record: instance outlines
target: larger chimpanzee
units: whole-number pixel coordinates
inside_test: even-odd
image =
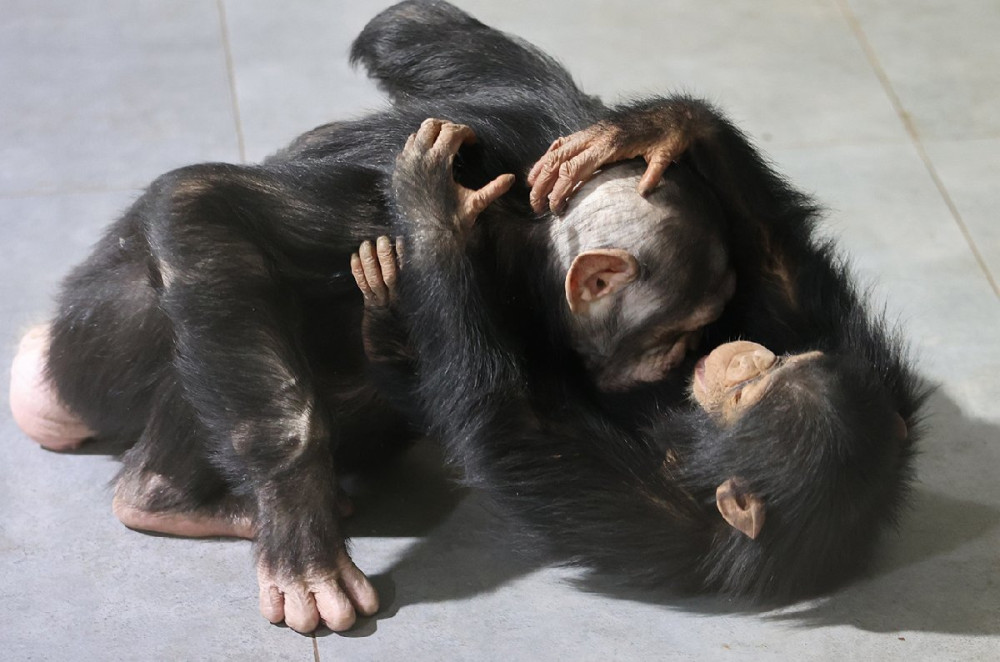
[[[497,179],[490,197],[516,185],[493,212],[502,218],[482,232],[476,251],[480,280],[497,285],[491,307],[509,321],[504,332],[521,340],[524,357],[548,383],[570,385],[574,398],[598,404],[600,389],[618,391],[668,375],[693,343],[697,329],[718,316],[734,285],[722,243],[722,216],[708,189],[693,173],[679,168],[668,172],[658,193],[644,201],[634,194],[626,224],[608,207],[594,224],[585,210],[553,222],[533,224],[524,177],[533,161],[562,133],[585,127],[601,116],[600,102],[582,94],[563,70],[530,46],[510,40],[444,3],[409,3],[390,10],[367,26],[354,52],[398,99],[394,108],[377,116],[315,129],[258,167],[204,163],[160,176],[98,243],[92,255],[67,278],[52,325],[27,335],[13,370],[11,403],[23,428],[49,448],[67,447],[93,436],[133,440],[115,489],[114,510],[131,527],[187,535],[233,535],[255,537],[263,614],[307,632],[322,618],[334,630],[349,627],[356,615],[377,609],[376,592],[347,555],[338,524],[337,472],[372,463],[406,442],[412,433],[365,378],[360,332],[361,306],[344,270],[359,240],[387,231],[391,215],[385,199],[396,156],[410,132],[428,115],[443,114],[476,127],[482,143],[463,152],[459,178],[471,187]],[[478,88],[459,97],[441,86],[435,94],[401,100],[399,91],[451,67],[453,87],[478,80]],[[432,66],[416,57],[427,36],[443,56]],[[553,224],[565,239],[555,248],[548,245]],[[415,61],[396,68],[399,56]]]

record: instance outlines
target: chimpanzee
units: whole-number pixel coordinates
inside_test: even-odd
[[[398,102],[383,114],[317,128],[260,165],[203,164],[176,170],[157,179],[65,280],[55,320],[25,337],[13,370],[11,403],[17,420],[28,433],[49,448],[68,448],[92,436],[129,440],[115,491],[114,511],[130,527],[179,534],[255,537],[263,615],[310,632],[321,619],[334,630],[350,627],[356,613],[377,610],[376,591],[347,555],[336,514],[349,506],[338,494],[336,473],[374,463],[406,443],[426,409],[398,416],[365,375],[360,303],[345,270],[357,242],[390,229],[390,180],[397,154],[421,119],[442,114],[475,127],[482,142],[467,147],[455,167],[460,180],[476,189],[493,180],[489,198],[510,189],[467,247],[495,315],[508,320],[501,331],[543,377],[533,387],[552,394],[549,383],[605,412],[601,394],[659,380],[675,368],[696,339],[698,329],[719,315],[735,284],[722,240],[722,212],[704,181],[682,166],[664,174],[662,187],[645,201],[632,192],[638,175],[622,186],[623,167],[579,197],[578,212],[534,224],[524,177],[534,160],[561,134],[587,126],[601,116],[600,102],[581,93],[565,72],[537,50],[490,29],[444,3],[405,3],[377,17],[356,42],[354,52],[389,90],[409,89],[452,66],[452,85],[478,78],[482,85],[459,98],[440,90],[424,99],[393,93]],[[429,28],[444,58],[395,69],[393,57],[414,58]],[[625,196],[633,199],[623,220],[616,208]],[[628,407],[621,407],[614,416],[631,421]]]
[[[558,557],[644,584],[669,583],[697,590],[720,590],[759,599],[804,596],[836,585],[863,569],[881,530],[894,521],[906,496],[925,389],[908,366],[902,341],[883,319],[872,316],[831,244],[814,237],[818,208],[769,169],[746,138],[711,106],[687,97],[649,100],[612,110],[588,130],[558,140],[530,172],[533,206],[561,209],[567,195],[596,169],[618,159],[643,156],[649,167],[639,189],[646,193],[665,167],[685,166],[706,181],[725,210],[738,287],[722,319],[708,329],[707,347],[740,337],[759,341],[784,355],[780,359],[763,347],[722,344],[694,369],[692,401],[701,404],[664,414],[655,401],[643,430],[615,426],[563,383],[549,392],[529,386],[540,373],[530,361],[517,362],[518,348],[495,329],[503,320],[475,303],[486,295],[482,283],[464,276],[470,267],[452,241],[431,243],[404,296],[421,364],[420,386],[431,422],[464,465],[468,481],[490,493],[518,521],[529,545],[546,547]],[[411,76],[384,85],[396,98],[455,94],[448,80],[401,49],[384,69]],[[399,189],[448,191],[447,174],[439,171]],[[447,210],[436,215],[421,208],[420,219],[450,228],[438,236],[452,239]],[[427,20],[424,38],[441,26]],[[557,79],[545,77],[539,86],[558,86]],[[502,79],[503,61],[489,71]]]
[[[879,534],[894,522],[907,495],[924,391],[906,363],[901,343],[882,319],[871,317],[830,245],[812,237],[817,213],[808,201],[771,172],[739,131],[711,106],[687,97],[673,97],[615,111],[599,124],[556,144],[534,173],[562,173],[574,181],[551,196],[537,176],[534,199],[558,206],[577,183],[573,170],[549,165],[574,155],[576,145],[601,145],[597,167],[614,158],[644,154],[655,169],[657,153],[681,161],[709,182],[741,242],[733,246],[738,282],[735,299],[712,333],[741,335],[783,348],[780,358],[760,344],[743,341],[721,344],[694,366],[689,407],[648,412],[647,423],[635,432],[614,424],[564,382],[545,379],[501,326],[466,246],[473,223],[492,223],[496,208],[470,204],[493,196],[490,186],[474,192],[453,181],[449,162],[470,129],[441,121],[424,123],[402,152],[393,177],[394,204],[407,250],[399,298],[400,318],[374,316],[373,324],[407,323],[419,369],[418,386],[431,427],[464,469],[467,482],[489,493],[531,547],[543,548],[564,562],[575,563],[644,585],[666,585],[697,591],[721,591],[758,600],[787,599],[826,590],[857,574],[871,555]],[[395,273],[391,246],[381,239],[380,269],[355,271],[363,291],[381,290],[380,272]],[[387,296],[369,297],[371,310],[386,306]],[[405,374],[411,357],[395,356]]]

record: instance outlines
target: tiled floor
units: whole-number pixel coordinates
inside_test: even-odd
[[[476,497],[450,489],[429,446],[414,455],[403,472],[372,487],[353,523],[354,555],[383,593],[384,611],[346,635],[304,637],[259,618],[248,544],[146,536],[128,531],[111,516],[107,483],[117,469],[113,458],[93,452],[61,455],[42,451],[21,436],[4,406],[0,411],[0,660],[267,659],[329,660],[574,659],[996,659],[1000,646],[1000,312],[996,281],[1000,278],[1000,6],[994,1],[791,0],[747,1],[466,0],[457,3],[487,22],[525,37],[559,57],[589,90],[613,98],[681,88],[711,98],[727,108],[789,176],[828,205],[830,232],[840,236],[861,274],[904,322],[926,377],[937,384],[914,508],[868,578],[825,599],[774,612],[734,614],[718,600],[672,603],[618,591],[586,592],[573,585],[573,572],[535,567],[511,555]],[[359,113],[382,103],[375,88],[346,65],[348,42],[383,4],[382,0],[93,0],[0,0],[0,330],[7,364],[20,331],[49,315],[55,285],[106,224],[158,173],[183,164],[208,160],[257,160],[315,124]]]

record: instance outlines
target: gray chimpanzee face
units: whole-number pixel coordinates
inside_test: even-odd
[[[584,314],[570,315],[573,340],[601,391],[621,391],[642,383],[658,381],[682,363],[687,354],[695,349],[704,327],[719,318],[735,290],[736,282],[723,239],[723,214],[709,189],[689,171],[681,166],[672,167],[654,192],[644,199],[634,189],[644,169],[639,164],[630,163],[608,169],[580,189],[552,235],[556,251],[563,263],[588,250],[613,248],[633,256],[637,269],[631,281],[589,306]]]

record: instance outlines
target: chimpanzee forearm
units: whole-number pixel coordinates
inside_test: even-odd
[[[176,364],[182,383],[203,424],[229,457],[244,467],[251,481],[263,491],[260,507],[263,513],[283,508],[282,479],[297,465],[329,464],[329,427],[310,381],[311,370],[295,339],[295,320],[298,315],[294,301],[289,300],[262,247],[255,242],[253,225],[265,225],[265,218],[249,214],[249,209],[267,210],[265,188],[276,186],[270,178],[250,172],[214,172],[208,168],[170,175],[169,191],[164,194],[159,214],[148,222],[152,254],[163,281],[162,307],[172,323],[176,340]],[[233,199],[239,199],[242,213],[226,213]],[[226,260],[215,259],[219,246],[226,246]],[[238,198],[229,196],[238,188]]]
[[[738,285],[730,319],[743,337],[755,337],[778,351],[794,351],[819,344],[832,347],[841,339],[845,311],[859,307],[857,297],[831,244],[814,236],[819,211],[814,202],[772,170],[746,136],[719,111],[705,102],[687,96],[655,100],[616,110],[609,120],[643,141],[655,140],[656,126],[681,136],[682,158],[708,182],[728,218],[730,254],[736,268]]]
[[[422,428],[425,424],[424,410],[417,396],[419,385],[416,353],[410,338],[409,325],[399,311],[398,305],[383,309],[366,310],[363,331],[365,348],[368,361],[367,374],[382,396],[391,403],[394,408],[406,416],[409,421]]]

